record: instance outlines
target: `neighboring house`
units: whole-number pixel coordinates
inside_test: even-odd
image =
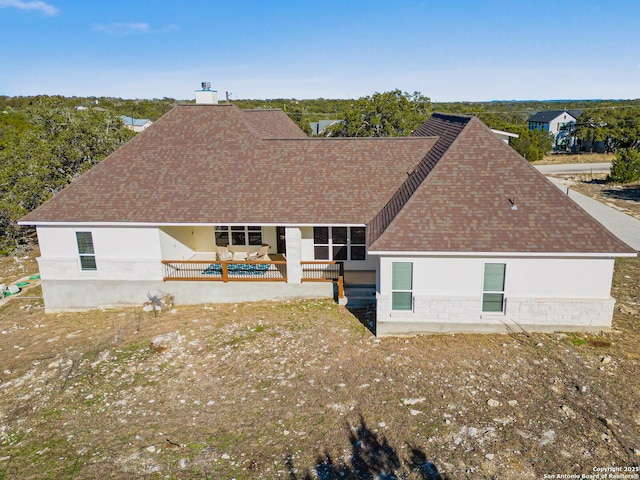
[[[316,122],[310,122],[310,127],[313,135],[320,135],[324,133],[327,128],[337,123],[341,123],[343,120],[320,120]]]
[[[344,278],[345,289],[369,285],[377,301],[376,335],[424,332],[544,330],[595,330],[610,327],[615,301],[610,295],[615,256],[635,256],[636,252],[602,227],[475,117],[435,114],[409,138],[309,138],[280,110],[241,110],[234,105],[179,105],[21,221],[22,225],[36,225],[41,252],[39,264],[46,311],[93,308],[105,305],[141,304],[149,294],[172,293],[176,303],[234,302],[309,297],[331,297]],[[245,257],[267,243],[268,255],[254,262]]]
[[[126,116],[121,116],[122,119],[126,127],[135,132],[141,132],[145,130],[154,123],[150,119],[137,119],[132,117]]]
[[[551,110],[539,112],[529,118],[528,121],[529,130],[536,130],[549,132],[554,137],[554,150],[567,150],[573,148],[577,143],[576,139],[573,133],[578,118],[583,114],[582,110],[577,109],[575,110]]]

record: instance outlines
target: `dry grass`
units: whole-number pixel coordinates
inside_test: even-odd
[[[222,478],[313,478],[316,471],[328,478],[366,478],[365,473],[392,472],[405,478],[451,478],[539,478],[548,473],[590,473],[595,466],[638,464],[634,449],[640,450],[640,412],[637,400],[640,387],[638,259],[619,259],[613,293],[618,299],[613,332],[598,334],[437,335],[376,340],[349,310],[323,301],[177,307],[156,317],[137,308],[44,315],[41,302],[17,297],[0,309],[0,443],[0,479],[119,478],[217,479]]]
[[[541,160],[537,162],[533,162],[534,165],[568,164],[577,163],[597,163],[610,162],[615,158],[615,154],[581,153],[583,154],[548,154]]]

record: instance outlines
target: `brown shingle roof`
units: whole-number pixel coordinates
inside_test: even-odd
[[[232,105],[182,105],[174,109],[46,203],[20,220],[24,224],[52,223],[249,224],[368,224],[370,251],[483,252],[632,253],[631,249],[603,228],[474,117],[435,114],[409,138],[307,138],[281,110],[243,111]],[[519,208],[511,210],[510,198]]]
[[[435,127],[458,133],[423,181],[379,236],[370,245],[370,251],[492,252],[507,252],[600,253],[607,252],[630,253],[635,252],[598,223],[538,172],[524,159],[502,141],[495,137],[488,128],[476,118],[467,118],[464,128],[459,130],[459,123],[465,118],[451,115],[434,115],[418,132],[433,134]],[[510,200],[517,204],[517,210],[512,210]],[[450,128],[443,125],[452,122]]]
[[[260,135],[279,133],[293,135],[297,127],[280,111],[245,112],[232,105],[182,105],[167,114],[57,195],[22,219],[21,223],[58,222],[129,222],[159,224],[174,223],[285,223],[366,223],[373,217],[435,142],[434,138],[338,139],[317,139],[261,140]]]
[[[273,110],[259,109],[253,110],[243,110],[243,115],[248,124],[256,133],[259,137],[264,139],[271,138],[284,139],[307,138],[307,136],[282,110],[276,109]]]
[[[373,244],[384,232],[432,170],[471,117],[457,116],[443,116],[436,113],[411,135],[415,137],[422,136],[432,136],[437,137],[437,141],[420,163],[411,171],[402,185],[372,220],[368,229],[368,243]]]

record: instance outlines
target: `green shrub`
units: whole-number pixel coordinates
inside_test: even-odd
[[[635,149],[621,149],[616,157],[612,162],[610,176],[607,178],[611,181],[619,183],[626,183],[635,181],[640,179],[640,153]]]

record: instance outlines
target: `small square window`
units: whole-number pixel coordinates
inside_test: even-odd
[[[499,293],[483,293],[482,312],[502,312],[503,309],[504,295]]]
[[[328,260],[329,258],[329,247],[327,246],[318,245],[314,246],[314,258],[318,260]]]
[[[347,260],[347,246],[345,245],[334,245],[333,248],[333,259],[336,260]]]
[[[215,242],[217,246],[228,246],[229,244],[229,234],[228,227],[216,227],[215,232]]]
[[[81,255],[80,258],[81,269],[84,270],[97,270],[96,259],[95,261],[95,256],[91,255]]]
[[[249,245],[262,245],[262,233],[260,227],[258,227],[258,230],[252,230],[250,226],[249,228],[248,235]]]
[[[365,244],[366,242],[366,228],[364,227],[351,227],[351,243],[354,244]]]
[[[347,242],[347,227],[332,227],[332,242],[335,244],[346,244]]]
[[[352,246],[351,249],[351,260],[366,260],[366,250],[365,246]]]
[[[412,292],[392,292],[392,310],[412,310]]]
[[[244,245],[246,244],[245,240],[246,236],[246,234],[244,230],[240,231],[233,231],[232,229],[231,236],[231,244],[234,245]]]
[[[314,243],[317,244],[328,244],[329,242],[329,228],[327,227],[314,227]]]

